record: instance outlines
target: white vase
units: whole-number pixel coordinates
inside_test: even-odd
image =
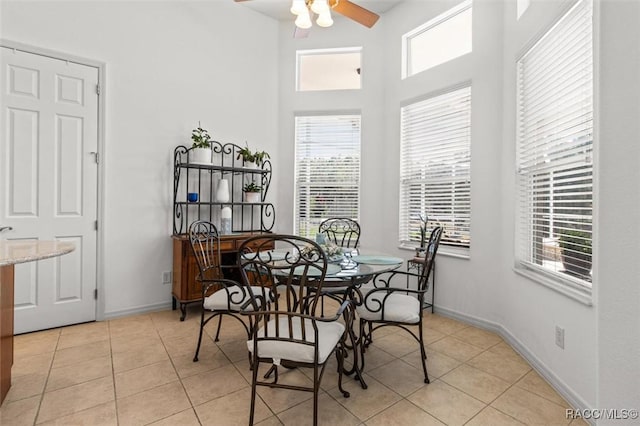
[[[197,164],[208,164],[206,165],[212,164],[212,150],[209,148],[193,148],[190,153],[190,163]]]
[[[216,201],[218,202],[225,203],[229,202],[230,196],[228,180],[226,179],[220,179],[218,183],[216,194]]]
[[[232,233],[231,223],[232,217],[232,211],[230,207],[224,207],[221,211],[221,221],[220,234],[227,235]]]
[[[250,162],[244,161],[243,163],[243,167],[249,169],[258,169],[256,162]]]
[[[250,203],[260,203],[261,201],[261,193],[259,192],[245,192],[245,202]]]

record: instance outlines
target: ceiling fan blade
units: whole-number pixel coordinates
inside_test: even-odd
[[[361,24],[370,28],[376,23],[380,16],[348,0],[330,0],[330,5],[333,10]]]

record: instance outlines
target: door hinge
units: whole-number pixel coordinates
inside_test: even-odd
[[[94,299],[97,300],[98,296],[98,291],[96,288],[94,291]]]
[[[96,219],[94,222],[94,230],[97,231],[98,229],[98,222]]]
[[[100,85],[98,83],[96,86],[96,94],[99,95],[100,95],[101,91]]]
[[[96,164],[99,164],[99,154],[98,152],[94,152],[94,159]]]

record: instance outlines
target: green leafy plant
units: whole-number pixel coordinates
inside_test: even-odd
[[[242,191],[247,192],[260,192],[262,189],[262,187],[258,185],[253,182],[245,184]]]
[[[322,250],[326,255],[329,261],[335,261],[343,259],[343,249],[335,244],[330,242],[319,245]],[[310,259],[314,258],[314,253],[318,250],[311,246],[306,246],[301,249],[301,253],[305,258]]]
[[[590,274],[592,263],[592,248],[591,233],[584,230],[574,229],[565,229],[559,231],[559,244],[561,251],[562,260],[565,270],[582,278],[588,278]]]
[[[238,150],[238,154],[237,159],[241,159],[245,162],[255,162],[258,166],[262,164],[264,160],[270,158],[270,155],[265,151],[259,151],[253,152],[247,147],[243,147]]]
[[[581,230],[571,229],[569,230],[560,230],[559,245],[562,250],[569,250],[575,253],[582,253],[591,255],[592,251],[591,233]]]
[[[198,128],[193,130],[191,138],[193,141],[192,148],[211,148],[210,140],[211,138],[207,130],[202,128],[199,126]]]

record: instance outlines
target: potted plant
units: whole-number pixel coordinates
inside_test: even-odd
[[[258,185],[253,182],[244,185],[243,190],[245,197],[245,202],[253,203],[257,203],[261,202],[261,193],[262,187]]]
[[[589,277],[592,264],[592,250],[591,233],[584,230],[574,229],[564,229],[559,232],[559,243],[562,260],[565,270],[580,277]]]
[[[270,155],[265,151],[259,151],[253,152],[246,146],[239,149],[237,159],[242,159],[244,167],[251,168],[255,168],[261,166],[265,159],[270,158]]]
[[[198,128],[193,130],[191,138],[193,141],[190,157],[190,163],[201,164],[212,164],[212,153],[210,141],[211,138],[207,130],[203,129],[199,124]]]

